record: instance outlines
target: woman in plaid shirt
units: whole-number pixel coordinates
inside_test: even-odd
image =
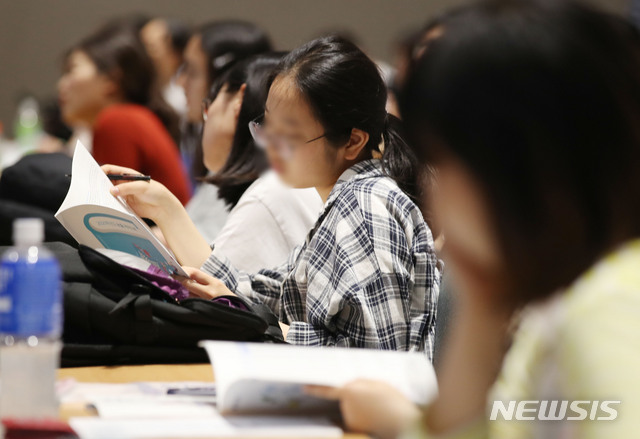
[[[352,43],[336,37],[326,37],[309,42],[286,56],[272,78],[263,116],[252,122],[249,127],[258,146],[265,148],[272,167],[287,184],[298,188],[315,187],[325,202],[324,211],[304,242],[280,267],[249,273],[239,271],[197,234],[171,196],[157,183],[134,182],[117,185],[117,193],[132,199],[135,208],[154,207],[149,209],[178,259],[186,267],[191,279],[184,284],[195,296],[208,297],[235,294],[269,306],[280,318],[290,343],[320,346],[344,346],[383,349],[424,351],[431,357],[440,274],[431,232],[415,202],[418,178],[417,161],[398,132],[398,120],[385,111],[387,91],[376,65]]]

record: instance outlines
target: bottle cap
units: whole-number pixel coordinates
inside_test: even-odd
[[[21,218],[14,220],[13,226],[13,238],[15,245],[36,245],[42,243],[44,239],[44,221],[39,218]]]

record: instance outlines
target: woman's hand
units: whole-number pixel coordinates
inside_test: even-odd
[[[207,299],[212,299],[221,296],[236,295],[229,290],[223,282],[216,278],[205,273],[198,269],[190,267],[182,267],[189,276],[189,279],[183,280],[182,283],[189,291],[194,296]]]
[[[125,182],[121,181],[114,181],[115,186],[112,190],[113,196],[122,196],[133,210],[141,217],[153,220],[159,227],[167,243],[180,263],[183,265],[200,267],[207,259],[212,251],[208,242],[203,238],[179,200],[163,185],[156,181],[152,180],[148,182],[144,181]],[[111,165],[103,165],[102,170],[107,174],[126,174],[141,175],[138,171],[128,168]]]
[[[286,342],[290,326],[281,322],[279,322],[279,325],[281,329],[283,336],[283,337]]]
[[[133,210],[141,217],[151,219],[159,225],[167,220],[168,216],[178,208],[182,209],[182,205],[178,199],[163,185],[155,180],[149,181],[135,181],[131,182],[119,181],[113,181],[114,186],[110,192],[115,196],[122,196]],[[107,175],[112,174],[124,174],[141,175],[138,171],[128,168],[111,165],[105,165],[101,168]]]
[[[370,380],[356,380],[340,388],[320,386],[306,386],[305,391],[312,396],[339,401],[344,423],[348,430],[360,433],[371,434],[382,439],[395,438],[420,418],[421,412],[419,408],[398,391],[386,383]]]

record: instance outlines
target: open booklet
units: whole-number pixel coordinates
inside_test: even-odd
[[[133,211],[121,197],[116,198],[110,192],[110,188],[114,186],[85,147],[78,140],[73,157],[71,185],[66,197],[55,216],[78,243],[96,249],[110,249],[136,256],[143,259],[156,266],[168,274],[188,277],[174,256],[157,238],[142,219]]]
[[[203,341],[200,345],[205,348],[212,362],[216,381],[218,411],[223,414],[250,414],[321,413],[337,410],[337,403],[308,396],[303,390],[304,385],[341,386],[360,378],[382,381],[394,387],[416,404],[424,405],[437,395],[437,384],[434,370],[424,353],[337,348],[306,347],[286,345],[209,341]]]

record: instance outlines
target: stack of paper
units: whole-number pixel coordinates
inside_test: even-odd
[[[212,383],[190,382],[161,383],[157,382],[147,382],[120,384],[90,383],[74,383],[64,382],[58,387],[62,404],[85,403],[96,408],[99,417],[81,417],[71,418],[69,422],[74,431],[83,439],[91,439],[178,438],[252,437],[275,438],[312,437],[333,438],[342,436],[342,430],[325,417],[222,417],[215,407],[215,396],[190,396],[182,394],[168,394],[169,389],[212,389]]]

